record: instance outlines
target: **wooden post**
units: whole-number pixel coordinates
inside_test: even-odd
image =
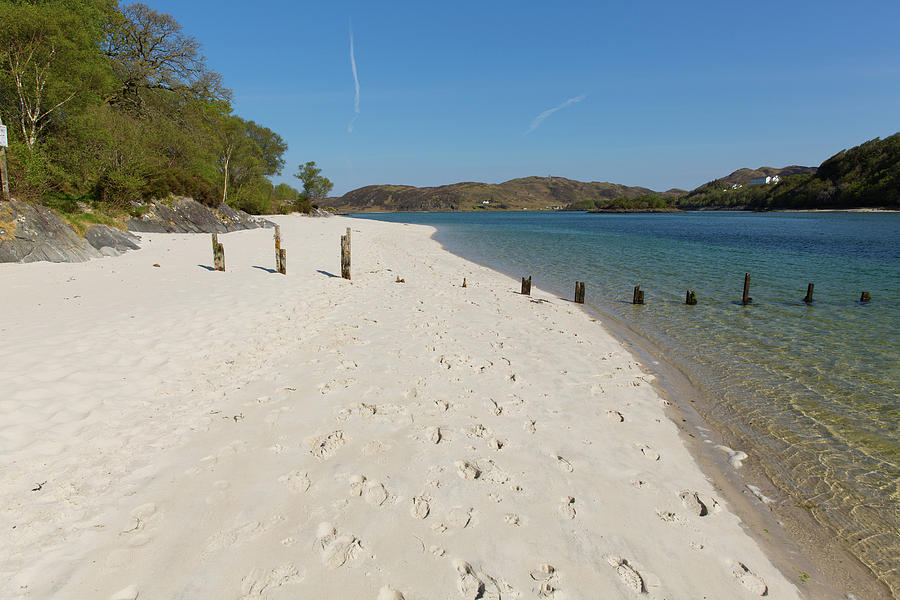
[[[804,298],[804,302],[810,305],[813,301],[813,296],[814,284],[809,282],[807,290],[806,295]]]
[[[749,297],[750,273],[745,273],[744,284],[743,289],[742,300],[742,304],[746,305],[752,302],[752,298]]]
[[[639,288],[641,288],[640,284],[634,287],[633,294],[633,304],[644,304],[644,291]]]
[[[213,249],[214,269],[217,271],[225,271],[225,263],[224,248],[222,244],[217,241],[217,233],[212,233],[212,243]]]
[[[870,293],[866,291],[861,292],[860,302],[863,303],[868,302],[871,300]]]
[[[9,201],[10,199],[9,181],[6,154],[6,146],[0,146],[0,180],[2,180],[2,192],[4,200]],[[0,119],[0,127],[3,127],[2,119]]]
[[[350,229],[348,226],[346,235],[341,236],[341,277],[347,279],[351,279],[350,268],[351,263],[350,248]]]
[[[467,287],[467,285],[466,278],[464,277],[461,288],[462,287]]]
[[[697,305],[696,293],[692,290],[687,290],[685,300],[685,305]]]
[[[531,295],[532,276],[529,276],[527,279],[523,277],[522,279],[521,292],[522,295]]]
[[[577,303],[584,304],[585,288],[585,282],[581,282],[575,281],[575,295],[574,302]]]
[[[276,271],[281,274],[286,274],[286,251],[281,248],[281,235],[280,226],[276,224],[274,234],[275,246]]]

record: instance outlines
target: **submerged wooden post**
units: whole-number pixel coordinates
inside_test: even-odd
[[[692,290],[687,290],[685,300],[685,305],[697,305],[696,293]]]
[[[225,271],[225,263],[224,246],[218,242],[217,233],[212,233],[212,241],[214,269],[217,271]]]
[[[813,296],[814,284],[809,282],[807,290],[806,295],[804,298],[804,302],[808,304],[812,303],[813,301]]]
[[[351,259],[350,253],[351,249],[350,242],[350,229],[348,226],[346,235],[341,236],[341,277],[347,279],[351,279],[350,269]]]
[[[743,290],[742,299],[742,304],[746,305],[752,302],[752,298],[749,297],[750,273],[745,273]]]
[[[584,303],[585,289],[585,282],[581,282],[575,281],[575,295],[574,302],[582,304]]]
[[[644,304],[644,291],[640,289],[640,285],[634,286],[633,297],[633,304]]]
[[[286,251],[281,248],[281,235],[280,226],[276,224],[274,233],[275,245],[275,249],[276,271],[281,274],[286,274]]]
[[[869,292],[864,291],[861,293],[860,302],[866,303],[864,302],[869,302],[871,298]]]
[[[523,277],[522,279],[521,292],[522,295],[530,295],[531,293],[532,276],[529,276],[527,279]]]

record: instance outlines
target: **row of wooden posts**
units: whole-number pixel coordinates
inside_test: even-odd
[[[742,297],[742,304],[747,305],[751,303],[752,299],[749,295],[751,273],[745,273]],[[575,289],[574,302],[584,304],[585,292],[585,282],[575,281]],[[633,288],[632,305],[644,304],[644,292],[639,284]],[[531,295],[532,278],[530,275],[528,278],[522,277],[521,292],[522,295]],[[694,290],[687,290],[685,300],[686,305],[697,305],[697,298]],[[814,283],[809,283],[807,289],[806,295],[802,301],[810,305],[813,301],[813,297]],[[861,293],[860,302],[869,302],[871,297],[869,292],[865,291]]]
[[[349,226],[341,237],[341,277],[345,279],[351,279],[350,271],[351,261],[351,230]],[[281,274],[286,274],[286,250],[281,247],[281,233],[280,226],[276,225],[274,234],[275,244],[275,257],[276,271]],[[218,242],[217,233],[212,233],[212,242],[214,266],[216,271],[225,271],[225,258],[223,245]],[[574,303],[585,304],[585,282],[576,280],[575,285]],[[742,305],[749,305],[753,300],[749,295],[751,273],[745,273],[742,297]],[[638,284],[633,290],[632,304],[644,304],[644,292]],[[522,277],[521,284],[521,295],[531,295],[532,275],[527,278]],[[697,298],[694,290],[687,290],[685,297],[685,305],[697,305]],[[813,302],[814,283],[809,283],[803,301],[809,305]],[[863,303],[871,301],[870,292],[862,291],[859,301]],[[462,287],[467,287],[466,281],[464,277]]]
[[[341,235],[341,277],[350,280],[350,228],[348,227],[346,231],[346,235]],[[275,269],[278,273],[286,275],[286,250],[281,247],[281,231],[280,226],[276,225],[274,230],[275,250]],[[211,233],[213,254],[214,270],[219,271],[225,271],[225,257],[224,246],[218,240],[217,233]]]

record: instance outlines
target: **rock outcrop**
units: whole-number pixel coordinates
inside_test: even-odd
[[[141,238],[129,232],[104,225],[93,225],[85,232],[85,240],[102,254],[106,256],[117,256],[126,251],[141,248],[138,244]]]
[[[274,227],[273,223],[264,219],[247,214],[224,204],[219,205],[216,209],[212,209],[190,198],[177,197],[172,199],[150,201],[148,210],[141,217],[129,219],[126,224],[130,231],[154,233],[220,233],[264,227]]]
[[[71,226],[48,207],[13,200],[8,202],[0,202],[0,262],[35,262],[39,261],[62,262],[83,262],[102,255],[99,251],[82,238],[78,236]]]

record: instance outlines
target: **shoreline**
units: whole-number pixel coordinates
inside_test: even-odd
[[[24,598],[43,597],[42,590],[83,597],[223,596],[262,597],[281,588],[356,597],[417,598],[495,590],[503,598],[533,590],[643,590],[650,598],[664,595],[738,597],[767,590],[774,597],[797,597],[811,592],[784,579],[736,515],[726,509],[689,452],[682,431],[668,419],[653,377],[631,359],[633,351],[580,310],[537,288],[530,299],[514,293],[516,280],[450,253],[429,237],[431,228],[342,219],[314,221],[278,216],[288,254],[288,277],[264,272],[271,261],[271,232],[241,232],[220,236],[229,254],[228,273],[207,273],[207,237],[149,234],[144,249],[113,260],[71,265],[16,265],[0,268],[0,280],[12,279],[2,331],[22,352],[2,355],[0,381],[12,391],[1,408],[7,419],[0,433],[12,485],[3,496],[4,546],[14,549],[0,568]],[[354,229],[354,281],[336,279],[337,238],[346,224]],[[470,278],[464,292],[455,278]]]
[[[891,599],[892,594],[886,585],[836,538],[830,526],[817,520],[808,512],[793,504],[794,500],[774,483],[757,460],[760,448],[739,444],[699,413],[698,407],[709,406],[712,396],[686,369],[667,356],[656,342],[590,301],[580,308],[630,352],[646,371],[658,377],[653,384],[663,398],[672,402],[669,417],[682,431],[682,439],[701,468],[746,524],[744,528],[769,554],[779,560],[779,567],[788,578],[809,588],[812,578],[806,579],[800,575],[816,571],[821,579],[814,592],[809,590],[811,598],[845,598],[850,589],[859,597]],[[739,469],[732,468],[726,454],[716,448],[723,446],[751,452]],[[569,302],[562,290],[535,285],[533,289],[538,289]],[[860,209],[821,212],[900,212]],[[493,270],[495,269],[470,257],[456,255],[463,259]],[[514,279],[514,274],[496,270]],[[818,212],[814,211],[784,211],[789,212]],[[447,252],[454,253],[442,245]]]

